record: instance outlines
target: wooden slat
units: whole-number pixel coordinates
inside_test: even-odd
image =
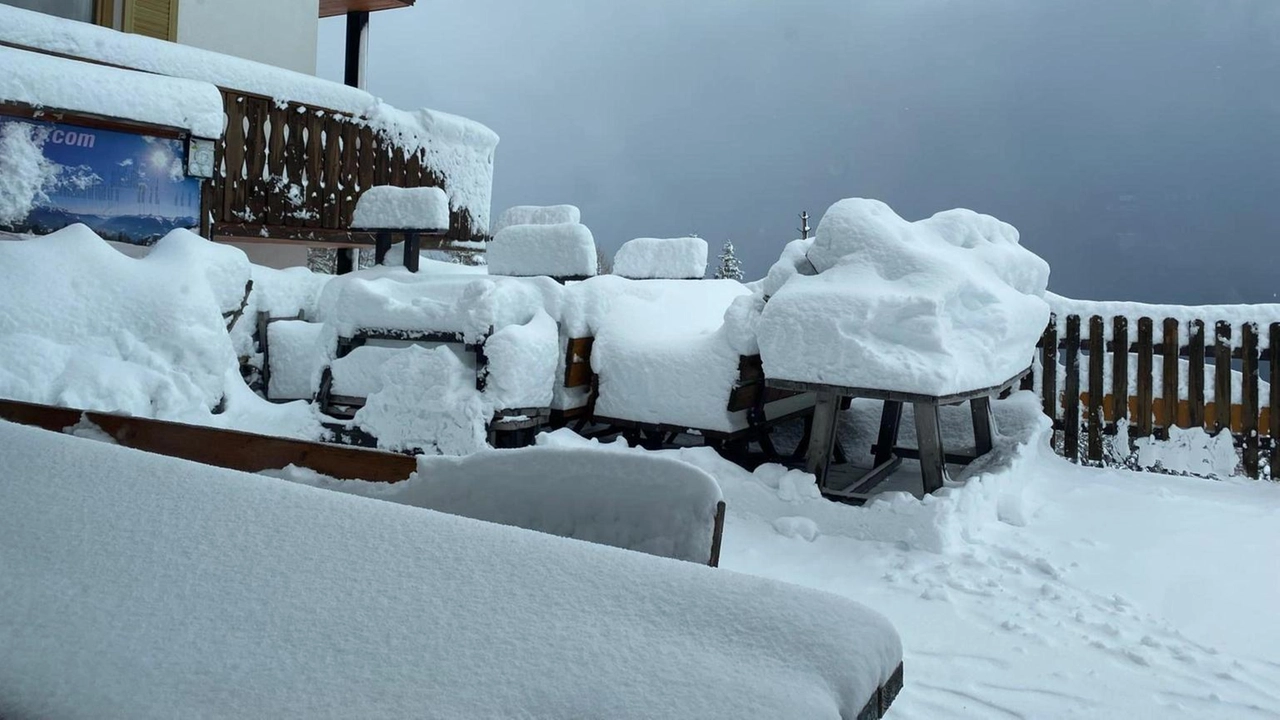
[[[1058,417],[1059,401],[1057,390],[1058,345],[1057,318],[1051,315],[1049,324],[1042,337],[1040,350],[1041,358],[1041,387],[1042,407],[1044,412],[1055,424]],[[1050,442],[1056,447],[1057,438],[1053,437]]]
[[[1102,401],[1104,394],[1104,364],[1105,356],[1104,333],[1104,319],[1097,315],[1090,317],[1088,347],[1089,347],[1088,382],[1089,395],[1087,409],[1087,456],[1090,461],[1100,463],[1103,458],[1103,446],[1102,437],[1104,422],[1102,414]]]
[[[258,98],[246,98],[246,114],[249,126],[245,141],[246,187],[245,202],[250,222],[261,222],[265,220],[266,212],[266,197],[264,175],[268,145],[265,127],[269,116],[269,102]]]
[[[245,145],[243,127],[245,105],[243,97],[233,93],[224,95],[224,109],[227,115],[227,127],[224,134],[225,143],[224,158],[224,178],[220,219],[225,222],[240,221],[239,212],[243,209],[244,197],[242,181]]]
[[[1269,370],[1269,406],[1266,411],[1269,417],[1265,426],[1271,439],[1270,448],[1270,467],[1272,480],[1280,480],[1280,357],[1276,357],[1280,349],[1280,323],[1272,323],[1269,327],[1269,349],[1270,353]]]
[[[1112,381],[1112,396],[1113,400],[1110,406],[1112,413],[1111,420],[1117,423],[1128,418],[1128,405],[1127,400],[1130,392],[1128,384],[1128,366],[1130,351],[1129,345],[1128,322],[1127,318],[1123,316],[1114,316],[1113,321]]]
[[[1153,322],[1151,318],[1143,317],[1138,320],[1137,359],[1137,405],[1133,428],[1135,437],[1144,437],[1152,435],[1153,405]]]
[[[375,145],[375,133],[367,126],[362,126],[359,131],[357,186],[356,199],[365,190],[374,185],[374,170],[376,159],[377,149]]]
[[[1065,457],[1073,462],[1079,462],[1079,432],[1080,428],[1079,413],[1080,404],[1079,359],[1081,332],[1080,333],[1081,318],[1077,315],[1068,315],[1066,327],[1066,373],[1064,385],[1065,401],[1063,410],[1064,452]]]
[[[282,225],[285,207],[284,177],[286,170],[286,159],[285,138],[287,119],[287,109],[279,106],[274,102],[269,105],[268,113],[269,131],[267,146],[267,170],[269,178],[266,184],[266,211],[267,223],[273,225]]]
[[[1162,357],[1162,384],[1161,409],[1159,425],[1164,429],[1164,437],[1168,436],[1167,430],[1177,424],[1177,416],[1179,388],[1180,350],[1179,331],[1180,325],[1177,319],[1167,318],[1163,320]]]
[[[1184,427],[1205,428],[1205,390],[1204,386],[1205,366],[1205,323],[1197,318],[1189,326],[1189,360],[1187,384],[1188,388],[1188,401],[1187,423]]]
[[[1214,360],[1215,364],[1214,419],[1214,433],[1231,428],[1231,369],[1231,327],[1229,323],[1219,320],[1215,325]]]
[[[320,226],[327,228],[339,228],[341,219],[340,210],[341,176],[343,168],[342,159],[342,136],[343,124],[327,113],[322,119],[321,126],[325,155],[321,173],[321,196],[322,208],[320,218]]]
[[[82,415],[124,446],[216,466],[248,472],[282,468],[290,464],[308,468],[332,477],[380,482],[394,482],[405,479],[416,470],[416,459],[410,456],[163,421],[4,400],[0,400],[0,417],[6,420],[57,431],[80,422]]]
[[[1252,478],[1259,477],[1259,446],[1258,423],[1259,396],[1258,379],[1258,347],[1257,326],[1252,323],[1245,323],[1241,328],[1242,374],[1242,400],[1241,405],[1242,423],[1241,430],[1244,436],[1243,464],[1246,475]]]
[[[305,131],[306,123],[305,109],[290,102],[285,112],[287,135],[285,149],[285,171],[289,182],[281,188],[287,195],[284,204],[283,224],[287,226],[305,226],[299,214],[304,208],[304,204],[300,205],[288,198],[303,196],[306,161],[305,153],[306,149]]]
[[[305,185],[303,194],[304,200],[304,213],[303,224],[307,227],[317,227],[321,226],[322,202],[322,167],[325,155],[322,140],[322,120],[319,112],[312,108],[306,112],[307,141]]]

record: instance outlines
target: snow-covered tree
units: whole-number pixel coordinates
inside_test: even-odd
[[[736,257],[733,244],[731,240],[726,240],[719,256],[719,263],[714,275],[714,279],[724,279],[743,280],[743,275],[740,262]]]

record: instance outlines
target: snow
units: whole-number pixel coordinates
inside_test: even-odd
[[[209,83],[86,63],[0,45],[0,66],[6,69],[0,76],[0,100],[20,103],[36,107],[96,114],[185,130],[198,137],[221,138],[225,120],[221,95],[217,87]],[[0,7],[0,26],[6,23],[5,16],[13,9]]]
[[[79,223],[44,237],[18,242],[0,243],[0,396],[34,402],[171,419],[207,414],[225,394],[228,374],[236,373],[237,361],[221,313],[218,297],[198,262],[213,255],[196,251],[197,243],[208,243],[185,230],[175,230],[160,240],[146,258],[134,259],[118,253]]]
[[[517,225],[528,225],[576,224],[581,223],[580,209],[572,205],[538,206],[525,205],[510,207],[503,212],[492,228],[495,235],[506,227]]]
[[[280,103],[292,101],[321,109],[350,114],[383,135],[393,138],[409,155],[423,149],[427,168],[441,176],[452,208],[471,214],[473,230],[484,235],[489,222],[494,150],[499,139],[489,128],[463,117],[426,109],[407,111],[395,108],[363,90],[269,65],[196,48],[55,17],[0,4],[0,42],[109,63],[159,75],[185,79],[269,97]],[[101,92],[116,91],[123,102],[131,99],[132,83],[128,92],[121,92],[118,81]],[[76,62],[74,73],[92,73],[95,66]],[[221,100],[219,95],[219,119],[213,137],[221,136]],[[166,100],[179,105],[189,102],[174,95]]]
[[[1193,320],[1205,321],[1207,343],[1212,344],[1214,325],[1217,321],[1225,321],[1237,328],[1245,323],[1256,323],[1260,326],[1259,344],[1262,349],[1269,345],[1269,336],[1265,328],[1272,323],[1280,322],[1280,304],[1202,305],[1198,306],[1153,304],[1123,301],[1099,301],[1071,299],[1048,292],[1045,297],[1058,320],[1058,325],[1065,327],[1065,318],[1069,315],[1078,315],[1082,318],[1081,329],[1082,337],[1088,337],[1088,319],[1095,314],[1109,320],[1104,325],[1106,338],[1112,338],[1113,327],[1109,319],[1116,316],[1128,318],[1131,343],[1136,337],[1138,319],[1145,316],[1154,320],[1154,333],[1159,336],[1164,318],[1178,319],[1182,325],[1180,332],[1184,342],[1188,332],[1186,324]],[[1235,330],[1234,339],[1238,342],[1239,331]]]
[[[268,397],[274,400],[295,399],[311,400],[318,386],[320,375],[325,363],[334,356],[336,348],[336,337],[322,324],[293,320],[277,320],[268,324],[269,372]]]
[[[356,203],[351,228],[388,229],[443,230],[449,229],[449,200],[444,191],[435,187],[402,188],[391,186],[375,186],[363,191]]]
[[[1280,625],[1267,620],[1280,598],[1272,555],[1280,536],[1280,484],[1236,479],[1216,481],[1076,466],[1054,455],[1047,441],[1049,427],[1030,392],[994,404],[999,433],[996,451],[939,493],[919,499],[893,492],[859,508],[820,499],[811,475],[769,464],[749,473],[704,448],[661,451],[709,471],[721,485],[728,507],[721,568],[785,581],[857,599],[887,614],[903,635],[908,681],[888,717],[905,719],[1022,717],[1245,718],[1280,715]],[[860,458],[876,434],[880,403],[858,400],[845,419],[859,426],[858,443],[845,446]],[[540,442],[571,447],[587,445],[616,449],[560,431],[540,437]],[[966,408],[944,408],[944,433],[962,427]],[[909,459],[899,475],[919,474]],[[907,416],[903,435],[912,434]]]
[[[514,276],[587,277],[597,273],[597,258],[595,242],[589,229],[584,225],[576,223],[562,223],[547,225],[524,224],[508,226],[496,233],[486,252],[489,274]]]
[[[967,210],[950,210],[916,222],[906,222],[880,201],[852,199],[839,201],[827,211],[805,256],[808,267],[798,266],[792,249],[780,263],[791,267],[770,274],[763,294],[770,296],[761,313],[756,331],[766,374],[770,378],[941,395],[995,386],[1029,366],[1050,313],[1043,297],[1048,277],[1048,264],[1019,245],[1017,231],[1005,222]]]
[[[488,450],[461,458],[420,456],[417,471],[408,480],[392,484],[335,480],[296,470],[283,475],[289,479],[330,489],[631,550],[705,564],[710,556],[716,506],[723,499],[717,483],[707,472],[676,459],[638,453],[606,453],[589,448],[533,447],[515,450]]]
[[[843,598],[745,575],[195,464],[65,435],[0,423],[0,462],[9,472],[0,487],[0,598],[0,712],[8,717],[170,717],[192,710],[220,717],[403,717],[429,714],[441,717],[739,717],[852,718],[898,663],[902,645],[882,615]]]
[[[25,123],[8,122],[0,126],[0,226],[10,225],[24,220],[36,204],[46,199],[46,190],[55,186],[58,180],[60,166],[46,159],[41,148],[47,137],[36,126]]]
[[[367,397],[366,403],[355,415],[353,423],[377,438],[378,448],[399,451],[421,451],[429,454],[466,455],[487,447],[486,436],[487,423],[493,414],[493,408],[476,387],[475,369],[467,364],[452,346],[441,346],[430,349],[411,345],[385,359],[379,367],[380,381],[378,389]]]
[[[559,331],[555,322],[545,311],[539,311],[528,323],[508,325],[497,330],[485,341],[483,351],[488,361],[484,395],[494,406],[495,410],[549,407],[556,382],[559,354]]]
[[[705,276],[708,253],[708,247],[706,241],[696,237],[683,237],[670,239],[638,238],[625,242],[614,256],[613,271],[620,276],[633,279],[696,279]]]
[[[147,256],[152,263],[168,263],[174,266],[183,266],[202,273],[221,313],[225,315],[245,307],[248,285],[253,273],[251,264],[244,252],[233,246],[211,242],[188,230],[174,230],[153,246]]]

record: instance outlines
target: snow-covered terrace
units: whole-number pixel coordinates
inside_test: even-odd
[[[444,188],[450,199],[448,240],[466,243],[488,236],[493,155],[498,138],[490,129],[464,118],[429,110],[404,111],[390,106],[365,91],[248,60],[0,5],[0,40],[6,77],[0,81],[0,114],[43,117],[113,129],[147,130],[150,134],[215,138],[214,172],[203,191],[202,234],[217,239],[253,238],[372,244],[372,233],[351,230],[356,201],[364,190],[377,185]],[[225,124],[208,122],[213,115],[225,115]],[[186,114],[176,114],[171,105],[186,109]]]

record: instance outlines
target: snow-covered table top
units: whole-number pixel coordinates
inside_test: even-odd
[[[901,642],[887,619],[855,602],[784,583],[167,458],[80,438],[0,422],[0,528],[0,709],[5,716],[165,718],[192,712],[220,717],[724,717],[853,718],[890,678],[901,661]]]

